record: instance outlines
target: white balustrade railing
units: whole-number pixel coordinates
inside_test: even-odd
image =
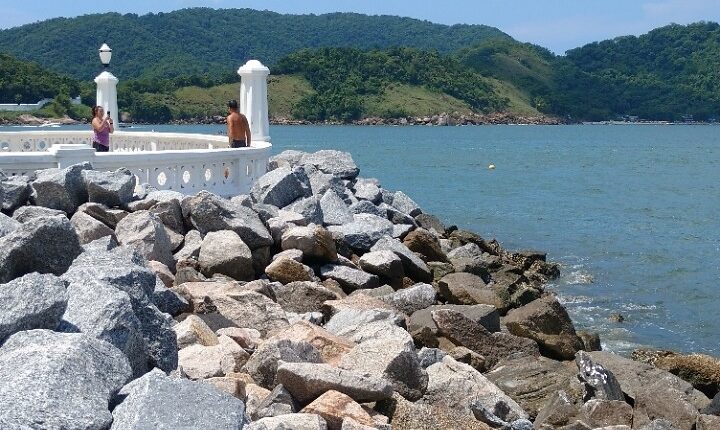
[[[117,131],[111,135],[111,151],[115,152],[124,151],[141,151],[174,150],[228,148],[228,137],[220,135],[205,135],[182,133],[136,132]],[[4,152],[32,152],[47,151],[52,145],[65,144],[92,144],[93,131],[52,131],[34,131],[0,132],[0,154]]]
[[[171,133],[115,132],[111,138],[111,152],[97,154],[90,146],[92,133],[85,131],[34,131],[30,132],[0,132],[0,168],[7,176],[32,174],[35,170],[57,167],[62,168],[86,160],[99,170],[114,170],[125,166],[138,177],[138,183],[146,183],[158,189],[179,191],[184,194],[192,194],[204,189],[226,197],[247,193],[257,179],[266,172],[271,146],[268,142],[252,142],[251,147],[230,149],[226,136]]]

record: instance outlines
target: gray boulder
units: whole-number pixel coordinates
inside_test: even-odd
[[[70,282],[67,291],[69,298],[66,310],[57,331],[72,333],[81,332],[105,341],[113,345],[125,354],[133,371],[134,377],[138,377],[147,371],[151,362],[142,333],[142,327],[133,310],[130,298],[128,294],[105,283],[91,279],[87,279],[83,282]]]
[[[365,271],[380,276],[391,279],[402,279],[404,276],[404,271],[402,261],[393,251],[386,250],[365,253],[359,260],[359,266]]]
[[[31,185],[32,189],[31,202],[36,205],[64,211],[68,214],[74,213],[81,204],[85,203],[88,199],[87,189],[83,177],[83,171],[93,169],[89,162],[76,164],[63,169],[49,169],[38,171],[36,178]]]
[[[363,251],[369,251],[382,237],[391,235],[393,230],[393,226],[391,222],[384,218],[369,214],[354,214],[352,222],[338,226],[330,226],[328,229],[332,232],[337,232],[342,234],[347,245],[356,250]]]
[[[420,402],[429,405],[444,404],[460,413],[465,415],[474,416],[472,404],[476,402],[488,409],[495,412],[496,416],[506,422],[521,419],[527,419],[528,415],[521,407],[478,371],[466,364],[458,362],[447,355],[441,362],[432,365],[427,368],[428,378],[427,389]]]
[[[594,363],[591,357],[583,351],[579,351],[576,355],[575,362],[579,372],[579,378],[583,385],[584,391],[583,400],[587,403],[590,399],[625,401],[624,395],[619,383],[613,373],[604,368],[599,364]]]
[[[172,199],[167,201],[162,201],[157,203],[148,210],[157,216],[166,227],[180,234],[185,234],[185,224],[180,203],[180,201],[176,199]]]
[[[412,401],[420,399],[427,388],[428,376],[424,368],[420,365],[420,361],[413,347],[394,339],[385,338],[361,343],[342,358],[339,367],[363,374],[370,375],[389,382],[397,392],[407,399]]]
[[[18,208],[25,205],[28,201],[31,195],[31,188],[28,177],[23,176],[17,176],[0,181],[0,210],[1,210],[7,213],[11,213]]]
[[[370,402],[389,398],[392,394],[393,388],[389,383],[377,377],[352,370],[347,370],[323,363],[289,363],[281,362],[277,370],[277,381],[281,384],[301,403],[309,403],[325,392],[331,390],[339,391],[351,397],[358,402]]]
[[[361,200],[369,201],[374,204],[378,204],[382,201],[382,197],[381,193],[380,188],[374,181],[365,179],[358,179],[354,187],[354,193],[357,198]]]
[[[322,150],[314,153],[304,154],[300,160],[300,164],[311,164],[317,167],[321,171],[327,174],[331,174],[340,178],[347,179],[353,179],[359,175],[359,169],[349,153],[332,150]]]
[[[113,397],[131,377],[131,370],[124,355],[116,348],[105,342],[83,334],[58,333],[47,330],[32,330],[15,333],[0,348],[0,419],[4,428],[17,429],[43,428],[50,429],[84,430],[91,429],[108,429],[114,419],[107,407]]]
[[[106,225],[86,213],[79,211],[77,211],[70,220],[78,235],[81,244],[84,245],[91,242],[106,236],[110,236],[114,237],[115,234],[113,230]]]
[[[54,330],[58,325],[66,308],[68,299],[64,284],[60,278],[50,274],[31,273],[4,284],[0,285],[0,301],[4,310],[0,314],[0,345],[11,335],[19,331],[37,329],[47,329]]]
[[[335,243],[331,233],[324,228],[318,225],[312,225],[305,227],[297,227],[291,228],[282,234],[281,243],[282,250],[297,249],[302,251],[303,255],[309,259],[329,262],[337,260],[337,253]]]
[[[342,179],[334,175],[325,173],[319,170],[314,165],[305,165],[304,168],[308,176],[313,195],[321,196],[331,189],[338,193],[342,194],[345,190],[345,186]]]
[[[113,172],[94,170],[87,170],[82,173],[86,186],[89,201],[103,204],[109,207],[121,206],[130,202],[133,198],[133,194],[136,184],[136,177],[127,168],[121,168]]]
[[[418,358],[420,362],[420,366],[424,369],[436,363],[441,362],[443,358],[448,354],[442,350],[438,348],[433,348],[423,347],[417,352]]]
[[[198,260],[203,274],[208,277],[218,273],[223,274],[240,281],[249,281],[253,279],[255,274],[253,267],[252,254],[250,249],[242,240],[238,234],[233,231],[208,232],[202,242]]]
[[[281,384],[278,384],[257,406],[252,417],[255,420],[267,417],[271,417],[295,413],[298,409],[297,401],[293,398],[289,391]]]
[[[149,368],[158,367],[168,373],[177,367],[177,342],[170,316],[159,311],[152,301],[153,293],[157,284],[157,276],[144,265],[144,261],[138,253],[127,247],[119,247],[109,251],[85,252],[78,257],[62,277],[68,284],[83,284],[92,279],[99,283],[104,284],[126,293],[130,300],[133,312],[140,323],[140,328],[149,360]],[[88,305],[97,312],[77,310],[83,313],[82,321],[92,321],[92,318],[105,318],[98,309]],[[86,293],[87,300],[93,300],[92,293]]]
[[[277,339],[271,338],[262,343],[252,355],[246,364],[246,370],[257,384],[263,387],[270,389],[274,388],[277,383],[277,372],[280,362],[289,363],[322,363],[322,358],[321,354],[313,345],[306,341],[295,341],[287,339]]]
[[[285,150],[280,153],[276,155],[270,157],[268,165],[269,170],[273,170],[277,169],[281,167],[285,167],[292,168],[299,164],[302,157],[306,152],[294,150]]]
[[[433,305],[413,313],[408,320],[408,329],[411,333],[426,328],[432,331],[433,335],[437,333],[438,328],[433,319],[432,314],[433,311],[444,309],[452,310],[460,313],[471,320],[481,325],[487,330],[491,332],[500,332],[500,316],[495,307],[490,305],[459,305],[448,304],[444,305]]]
[[[408,315],[431,306],[435,303],[436,296],[436,292],[433,286],[428,284],[420,283],[408,288],[399,290],[393,294],[380,298],[382,300]]]
[[[322,196],[320,200],[320,206],[323,213],[324,223],[327,225],[341,225],[353,222],[353,214],[342,199],[334,189],[328,189]]]
[[[371,202],[366,200],[362,200],[357,202],[350,205],[349,210],[354,214],[370,214],[387,220],[387,212],[381,209]]]
[[[244,429],[248,430],[327,430],[327,424],[323,418],[316,414],[302,413],[294,413],[271,417],[266,417],[252,423]]]
[[[209,296],[208,305],[215,307],[218,313],[226,320],[232,322],[235,326],[256,329],[265,337],[271,332],[287,327],[289,325],[284,311],[279,305],[264,295],[253,291],[244,291],[231,294],[231,296],[219,294]]]
[[[293,212],[300,215],[304,221],[297,224],[302,224],[306,225],[311,224],[323,225],[323,212],[320,203],[320,198],[317,196],[312,196],[310,197],[302,198],[285,207],[284,210]]]
[[[321,267],[320,272],[321,277],[325,279],[332,279],[338,282],[343,289],[347,292],[359,289],[370,289],[379,287],[379,278],[375,275],[369,274],[363,271],[341,265],[329,264]]]
[[[10,217],[4,214],[0,213],[0,238],[16,230],[20,227],[21,223]]]
[[[94,218],[114,230],[118,222],[128,214],[128,212],[122,209],[111,209],[104,205],[99,203],[85,203],[78,208],[78,212],[82,212]]]
[[[401,212],[409,215],[413,217],[420,215],[422,211],[418,205],[409,197],[401,191],[398,191],[394,193],[392,202],[391,206],[395,208]]]
[[[433,230],[439,234],[444,234],[446,230],[445,226],[438,218],[433,215],[421,213],[415,217],[415,220],[419,226],[428,230]]]
[[[132,247],[138,251],[144,258],[161,262],[170,268],[174,268],[175,264],[172,253],[172,245],[163,224],[157,216],[145,210],[141,210],[130,214],[121,220],[117,225],[115,231],[116,236],[120,244]]]
[[[191,230],[185,235],[183,245],[174,255],[174,259],[178,261],[191,258],[198,258],[202,244],[202,237],[199,231],[195,230]]]
[[[253,186],[250,193],[253,200],[259,203],[270,204],[280,208],[285,207],[297,199],[303,197],[307,197],[308,194],[303,184],[296,174],[288,167],[280,167],[261,176]]]
[[[62,215],[43,218],[38,218],[28,221],[12,232],[0,238],[0,283],[4,283],[31,272],[48,273],[59,275],[66,271],[73,261],[82,251],[77,234],[68,219]]]
[[[119,394],[124,399],[112,412],[113,421],[111,429],[122,430],[147,430],[163,428],[174,429],[199,429],[197,428],[239,430],[244,428],[246,423],[244,402],[226,393],[218,390],[209,384],[197,383],[189,380],[169,377],[156,369],[123,387]]]
[[[394,252],[402,261],[405,275],[417,282],[432,282],[433,278],[432,274],[425,262],[398,240],[388,235],[381,238],[371,247],[370,251],[379,251],[386,250]]]
[[[21,223],[24,223],[32,219],[40,217],[57,216],[57,215],[68,216],[64,211],[42,207],[43,206],[21,206],[16,209],[13,213],[13,218]]]
[[[232,203],[228,200],[224,199],[206,191],[201,191],[196,195],[183,201],[183,215],[191,220],[192,225],[203,235],[211,231],[234,230],[251,249],[273,245],[273,239],[256,212],[246,207]]]

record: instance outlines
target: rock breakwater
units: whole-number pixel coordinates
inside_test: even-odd
[[[349,153],[286,151],[270,159],[269,172],[257,181],[250,194],[226,199],[204,191],[192,196],[138,187],[130,171],[100,172],[86,164],[37,172],[33,177],[0,177],[0,396],[0,428],[50,429],[452,429],[720,429],[720,397],[708,398],[717,392],[716,362],[710,359],[686,359],[664,355],[657,366],[599,351],[597,334],[578,332],[561,304],[543,285],[560,271],[542,252],[504,250],[498,242],[445,224],[400,191],[392,192],[373,179],[363,178]]]

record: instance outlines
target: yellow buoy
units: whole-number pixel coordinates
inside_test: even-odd
[[[488,167],[488,169],[492,170],[495,169],[495,165],[494,164],[490,164]]]

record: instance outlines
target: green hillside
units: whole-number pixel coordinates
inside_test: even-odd
[[[510,38],[498,29],[481,25],[442,25],[414,19],[389,16],[371,16],[348,13],[336,13],[321,15],[285,15],[272,12],[246,9],[224,9],[194,8],[172,12],[143,15],[109,13],[67,18],[59,18],[0,31],[0,52],[6,52],[22,59],[34,61],[51,70],[71,75],[79,79],[90,79],[100,68],[96,50],[104,40],[113,48],[112,69],[124,79],[142,76],[176,76],[207,73],[217,77],[232,74],[246,59],[255,58],[272,66],[281,58],[302,48],[333,47],[350,47],[369,49],[404,46],[449,53],[491,37]]]

